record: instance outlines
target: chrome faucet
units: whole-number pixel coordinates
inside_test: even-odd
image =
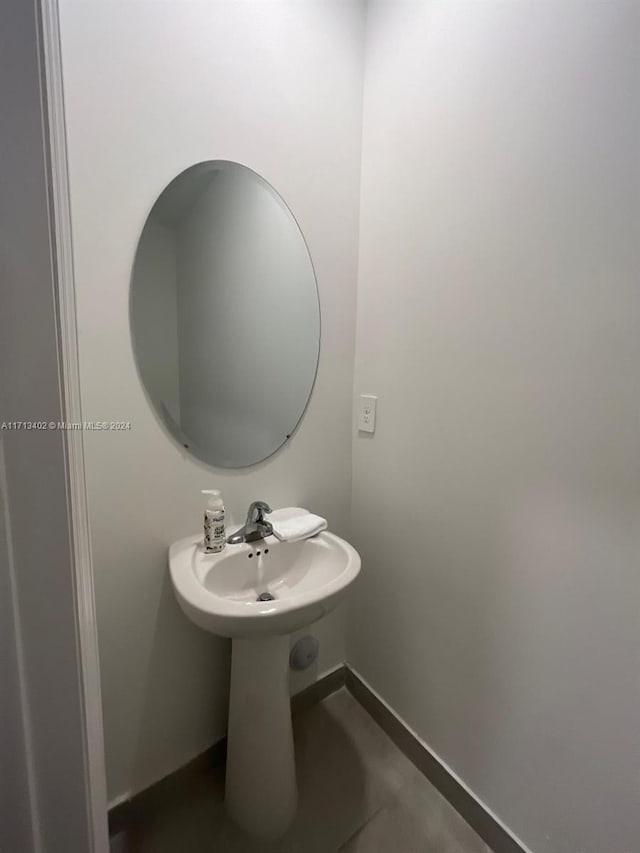
[[[272,525],[264,519],[264,513],[271,513],[271,508],[265,501],[255,501],[250,504],[244,526],[235,533],[230,535],[227,539],[227,544],[238,544],[244,542],[251,542],[263,539],[273,532]]]

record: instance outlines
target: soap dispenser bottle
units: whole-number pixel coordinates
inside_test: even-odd
[[[204,551],[207,553],[219,553],[224,549],[226,544],[225,527],[225,508],[220,490],[202,490],[203,494],[208,496],[208,500],[207,505],[204,511]]]

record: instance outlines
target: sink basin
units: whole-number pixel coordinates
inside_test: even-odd
[[[284,833],[295,815],[297,800],[294,747],[291,720],[289,684],[289,634],[320,619],[336,606],[360,571],[360,557],[350,544],[326,530],[310,539],[295,543],[283,543],[271,536],[257,542],[228,545],[220,554],[205,554],[201,535],[192,535],[173,544],[169,550],[169,568],[176,596],[185,615],[201,629],[232,639],[232,656],[225,789],[225,807],[232,818],[247,834],[260,839],[277,839]]]
[[[334,534],[325,531],[310,539],[293,543],[284,543],[272,536],[251,544],[228,545],[220,554],[206,554],[202,548],[202,535],[188,537],[173,544],[169,551],[169,563],[172,581],[180,606],[189,619],[203,629],[225,637],[244,637],[263,634],[287,634],[317,620],[334,608],[359,572],[361,559],[352,546]],[[260,595],[274,598],[258,602]]]

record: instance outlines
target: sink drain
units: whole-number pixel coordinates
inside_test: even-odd
[[[267,592],[264,592],[257,597],[256,601],[261,602],[267,601],[271,601],[275,600],[275,596]]]

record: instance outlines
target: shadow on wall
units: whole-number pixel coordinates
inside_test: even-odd
[[[534,850],[564,850],[583,849],[611,849],[611,826],[623,838],[638,838],[637,776],[627,759],[629,742],[617,733],[637,729],[637,710],[640,699],[640,683],[636,677],[640,644],[637,610],[640,593],[640,577],[637,568],[640,540],[636,509],[622,496],[602,487],[581,483],[572,491],[564,485],[549,483],[514,509],[511,539],[505,546],[509,569],[504,593],[509,605],[502,608],[502,621],[495,626],[496,669],[502,680],[495,683],[496,705],[488,753],[475,756],[491,786],[499,786],[501,776],[518,780],[525,768],[553,782],[538,792],[538,810],[557,820],[548,822],[544,834],[528,840]],[[592,802],[607,803],[607,820],[603,822],[600,839],[582,818],[583,800],[574,780],[588,779]],[[560,814],[552,808],[559,795],[566,805]],[[532,759],[531,743],[538,745]]]
[[[131,775],[133,793],[138,792],[172,772],[226,734],[231,654],[231,644],[229,640],[206,634],[187,620],[176,601],[168,571],[163,571],[159,586],[159,595],[154,629],[145,674],[144,705],[137,718],[145,723],[139,731]],[[176,728],[175,721],[180,719],[180,709],[192,699],[192,711],[202,717],[191,721],[197,731],[209,732],[209,737],[194,750],[192,745],[190,753],[184,748],[191,740],[188,734]],[[195,693],[198,684],[184,678],[184,659],[176,651],[181,651],[190,647],[200,660],[194,662],[194,669],[201,675],[210,679],[212,698],[210,702],[202,702],[202,692]],[[197,644],[188,640],[194,631],[199,635]],[[194,689],[193,698],[186,693],[190,688]],[[177,685],[175,690],[166,689],[171,684]],[[161,566],[167,562],[164,555]]]

